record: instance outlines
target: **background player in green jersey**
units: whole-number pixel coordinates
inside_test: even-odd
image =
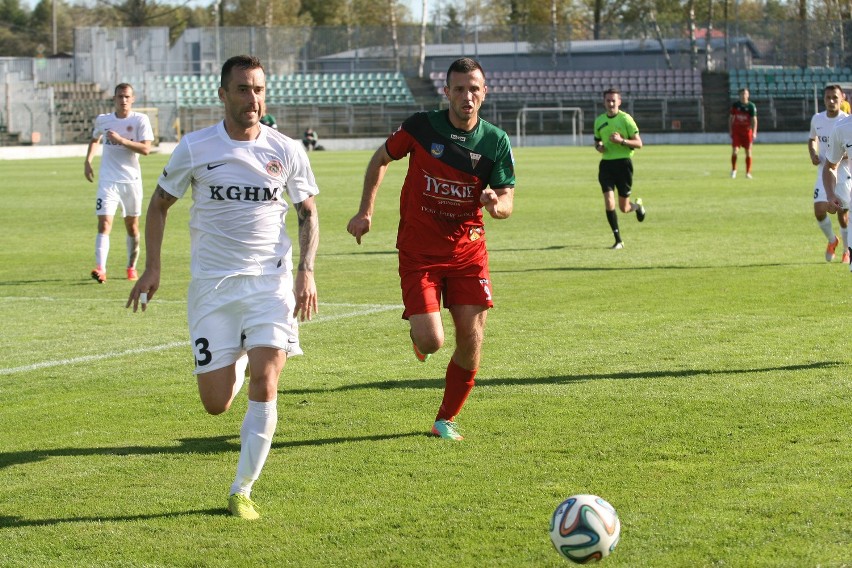
[[[743,88],[738,91],[739,100],[732,104],[729,117],[729,131],[732,143],[731,169],[731,178],[735,178],[737,173],[737,162],[738,148],[742,147],[745,151],[746,175],[748,179],[752,179],[752,149],[753,143],[757,136],[757,113],[756,106],[749,99],[749,89]]]
[[[631,202],[629,198],[632,190],[633,172],[632,157],[635,151],[643,146],[636,123],[630,115],[620,110],[621,100],[620,92],[615,88],[610,88],[603,92],[605,112],[596,118],[594,125],[594,147],[602,156],[599,166],[598,179],[604,196],[606,216],[615,238],[612,249],[622,249],[624,245],[621,238],[615,204],[614,191],[617,190],[619,195],[619,208],[624,213],[636,212],[637,220],[643,222],[646,212],[641,199]]]

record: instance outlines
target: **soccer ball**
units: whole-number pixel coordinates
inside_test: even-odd
[[[550,526],[550,537],[557,551],[565,558],[577,563],[595,562],[609,555],[618,543],[620,535],[620,522],[615,508],[602,498],[595,495],[582,494],[569,497],[558,506],[553,514]]]

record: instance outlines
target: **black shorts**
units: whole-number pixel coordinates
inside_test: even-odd
[[[629,197],[632,189],[633,169],[632,161],[629,157],[624,159],[606,160],[601,160],[599,166],[599,173],[598,178],[601,188],[604,193],[617,189],[619,196],[624,197]]]

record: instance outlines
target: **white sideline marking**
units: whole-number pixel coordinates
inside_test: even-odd
[[[46,302],[65,302],[78,304],[87,302],[108,303],[115,303],[126,304],[126,300],[118,299],[107,300],[100,298],[68,298],[46,297],[12,296],[0,296],[0,302],[7,301],[23,301]],[[161,300],[157,299],[155,303],[170,304],[185,304],[186,300]]]
[[[110,353],[84,356],[61,360],[47,361],[19,367],[0,369],[0,375],[14,374],[20,372],[26,372],[42,368],[47,368],[71,364],[82,363],[101,360],[114,357],[119,357],[136,354],[160,351],[176,347],[190,345],[186,340],[181,342],[175,342],[151,347],[132,349],[117,353]]]
[[[113,358],[161,351],[178,347],[186,347],[190,345],[189,341],[181,341],[159,345],[116,352],[97,354],[59,360],[48,361],[17,367],[0,369],[0,376],[31,371],[44,368],[103,360]],[[402,309],[402,305],[370,305],[347,303],[320,303],[320,307],[325,306],[351,307],[360,308],[346,313],[325,317],[318,315],[311,321],[300,322],[300,325],[322,323],[388,311]],[[79,299],[68,299],[24,297],[0,297],[0,300],[12,300],[67,301],[77,303]],[[177,300],[172,303],[179,303]]]

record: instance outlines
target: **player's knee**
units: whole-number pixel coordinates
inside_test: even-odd
[[[231,402],[230,400],[222,401],[224,400],[210,400],[202,399],[202,403],[207,413],[213,415],[219,415],[224,413],[230,408]]]
[[[217,415],[224,413],[230,408],[233,397],[233,392],[217,392],[213,390],[204,389],[200,391],[200,399],[205,410],[208,414]]]
[[[420,352],[424,354],[431,354],[436,352],[443,346],[444,338],[442,334],[433,332],[417,334],[412,333],[412,339]]]
[[[427,354],[431,354],[437,352],[443,345],[443,337],[437,337],[431,336],[427,338],[417,341],[416,342],[418,349],[421,353]]]

